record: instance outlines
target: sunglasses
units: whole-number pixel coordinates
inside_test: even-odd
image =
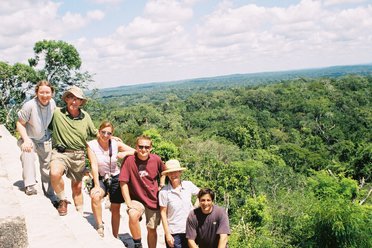
[[[101,134],[110,136],[113,134],[111,132],[105,131],[102,130],[101,132],[100,130]]]
[[[147,150],[151,148],[151,146],[148,146],[138,145],[138,148],[142,150],[144,148]]]
[[[79,98],[72,94],[70,94],[66,96],[66,99],[78,101],[83,101],[83,99]]]

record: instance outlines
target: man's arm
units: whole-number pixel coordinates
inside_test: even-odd
[[[195,242],[194,240],[188,239],[188,244],[189,248],[198,248],[198,246]]]
[[[85,111],[84,110],[84,114],[89,118],[87,122],[88,124],[88,136],[94,137],[98,139],[99,137],[99,132],[97,128],[95,126],[92,120],[90,115]]]
[[[219,225],[217,232],[218,236],[219,234],[219,239],[218,248],[225,248],[227,244],[228,240],[228,236],[230,233],[230,229],[228,215],[224,208],[219,208],[220,212],[220,216]]]
[[[164,175],[163,174],[160,178],[159,186],[159,190],[165,186],[165,182],[166,176]]]
[[[131,209],[132,207],[132,203],[131,198],[129,193],[129,189],[127,183],[122,181],[120,181],[121,192],[122,192],[123,197],[128,209]]]
[[[119,143],[119,141],[117,142],[118,146],[118,152],[117,157],[120,159],[122,159],[129,155],[134,155],[134,154],[136,150],[120,141]]]
[[[164,231],[165,237],[166,237],[166,241],[170,247],[173,247],[174,245],[174,239],[170,232],[168,224],[167,215],[167,207],[160,206],[160,211],[162,223]]]
[[[94,187],[91,191],[91,195],[93,195],[100,192],[100,186],[98,172],[98,165],[95,153],[94,153],[88,145],[87,148],[87,152],[88,158],[90,162],[91,167],[91,171],[93,178],[94,183]]]
[[[159,184],[159,190],[163,187],[165,186],[166,175],[161,175],[161,172],[165,170],[166,169],[164,164],[161,160],[160,164],[160,168],[159,173],[160,177]]]
[[[197,223],[195,223],[196,219],[193,217],[192,212],[196,210],[192,210],[189,214],[189,215],[186,222],[186,237],[188,240],[188,244],[189,248],[198,248],[198,246],[195,241],[197,234],[196,229]]]
[[[31,152],[31,151],[33,147],[33,143],[31,139],[29,137],[27,133],[25,125],[26,125],[26,122],[25,122],[20,119],[19,119],[16,124],[16,128],[23,140],[23,144],[21,146],[22,151],[27,152]]]
[[[226,248],[226,247],[228,240],[228,234],[219,234],[219,239],[218,248]]]

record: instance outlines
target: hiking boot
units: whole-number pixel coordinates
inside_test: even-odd
[[[58,205],[57,210],[60,216],[65,216],[67,213],[67,209],[68,201],[66,200],[60,200]]]
[[[34,186],[27,186],[25,189],[25,194],[28,195],[36,195],[37,193],[37,191]]]
[[[142,243],[135,243],[134,246],[136,248],[143,248]]]
[[[111,204],[110,200],[108,199],[110,198],[106,198],[105,203],[105,209],[109,209],[110,211]]]
[[[97,226],[97,229],[96,229],[99,235],[99,236],[103,238],[104,236],[104,226],[105,225],[101,224]]]
[[[57,200],[53,201],[51,201],[52,204],[54,208],[58,209],[59,203],[59,201]]]

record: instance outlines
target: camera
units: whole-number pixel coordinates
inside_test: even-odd
[[[111,189],[112,178],[109,174],[105,174],[103,181],[103,182],[107,189]]]
[[[56,146],[56,148],[59,153],[64,153],[66,149],[65,147],[59,144]]]

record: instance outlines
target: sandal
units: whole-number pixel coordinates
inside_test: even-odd
[[[105,225],[101,224],[99,225],[98,225],[96,229],[98,233],[100,236],[100,237],[104,237],[104,226]]]

